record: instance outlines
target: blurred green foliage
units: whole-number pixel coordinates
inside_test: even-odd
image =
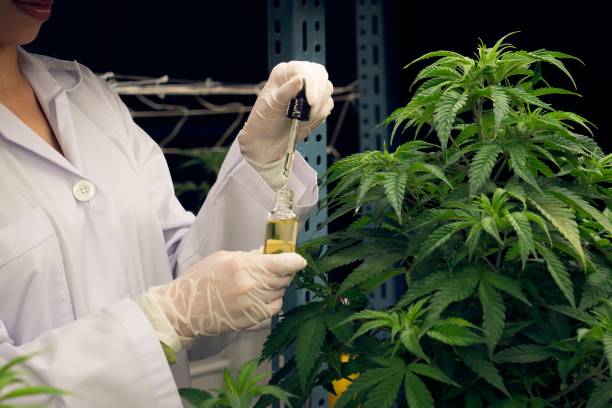
[[[164,153],[168,160],[171,170],[174,183],[175,193],[185,208],[194,213],[198,212],[212,186],[215,182],[224,159],[228,151],[228,147],[201,147],[199,148],[165,148]]]
[[[612,384],[612,155],[605,155],[593,139],[591,122],[571,112],[556,109],[548,102],[551,95],[576,95],[574,91],[556,87],[545,80],[548,70],[559,70],[574,84],[565,62],[577,59],[562,52],[517,50],[503,38],[491,47],[481,43],[472,57],[449,51],[430,52],[416,61],[435,60],[417,73],[413,98],[384,121],[398,131],[410,128],[415,137],[393,150],[359,152],[333,164],[325,181],[331,188],[324,202],[332,219],[354,216],[350,227],[306,243],[299,249],[308,260],[308,267],[295,278],[296,287],[310,290],[311,302],[288,311],[273,330],[262,351],[263,360],[294,350],[294,355],[270,380],[292,394],[293,405],[305,404],[315,386],[324,386],[332,393],[331,381],[360,374],[337,401],[336,407],[390,408],[395,405],[414,407],[520,408],[563,407],[610,408]],[[407,291],[396,304],[376,311],[368,300],[373,291],[397,275],[405,278]],[[336,270],[347,271],[338,279],[330,279]],[[352,358],[341,364],[342,354]]]
[[[0,408],[16,408],[24,405],[19,404],[19,399],[26,397],[32,397],[45,395],[50,396],[57,396],[66,395],[67,393],[56,388],[45,386],[29,386],[24,378],[24,372],[19,370],[19,366],[26,362],[34,355],[25,355],[14,358],[0,367]],[[31,408],[35,408],[37,406],[27,405]]]

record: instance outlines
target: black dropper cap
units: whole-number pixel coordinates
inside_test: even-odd
[[[295,98],[291,99],[289,104],[287,113],[287,117],[291,119],[296,119],[302,121],[308,121],[310,112],[310,106],[307,101],[306,94],[306,84],[303,80],[303,85],[301,90],[298,93]]]

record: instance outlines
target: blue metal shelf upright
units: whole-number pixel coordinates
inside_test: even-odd
[[[267,10],[268,16],[268,64],[270,70],[280,62],[295,60],[309,61],[325,64],[325,0],[268,0]],[[316,170],[319,177],[323,176],[327,169],[327,127],[324,122],[307,140],[299,144],[298,149],[308,163]],[[317,231],[318,227],[327,217],[327,210],[314,213],[307,221],[301,237],[311,238],[326,234],[326,228]],[[285,310],[310,302],[310,293],[306,290],[290,290],[286,295],[284,301]],[[310,407],[327,407],[327,392],[321,388],[313,391],[310,400]],[[322,200],[326,195],[325,188],[319,188],[319,195]],[[273,361],[273,367],[278,369],[280,361]]]
[[[387,104],[387,88],[385,70],[385,51],[383,11],[383,0],[356,0],[356,17],[357,69],[359,89],[358,111],[359,123],[359,142],[360,151],[382,149],[383,145],[388,139],[388,131],[384,128],[372,129],[388,115]],[[277,63],[292,60],[305,60],[325,64],[325,0],[267,0],[268,30],[268,62],[270,71]],[[298,150],[321,177],[327,171],[327,128],[324,123],[304,142],[298,146]],[[327,211],[324,209],[309,217],[301,237],[312,238],[327,233],[326,227],[317,231],[318,227],[327,217]],[[383,307],[395,301],[395,288],[388,283],[376,291],[370,301],[378,307]],[[285,310],[310,302],[310,293],[305,290],[292,290],[285,297]],[[327,392],[320,388],[313,391],[309,407],[328,407]],[[327,191],[323,188],[319,188],[320,199],[325,198]],[[272,367],[279,368],[279,362],[275,361]]]
[[[381,150],[386,143],[388,146],[389,136],[388,128],[383,127],[375,127],[389,114],[387,86],[384,14],[384,0],[356,0],[356,45],[357,69],[359,97],[357,101],[359,137],[359,145],[360,151],[375,150]],[[395,303],[400,295],[399,291],[402,286],[402,278],[398,277],[384,283],[370,294],[370,301],[376,308],[383,308]]]
[[[311,61],[325,65],[325,4],[323,0],[268,0],[268,63],[270,71],[278,63],[293,60]],[[298,149],[308,163],[316,170],[319,177],[323,176],[327,169],[327,127],[324,122],[310,137],[298,145]],[[326,229],[317,230],[327,217],[327,211],[323,210],[312,214],[306,223],[305,228],[301,233],[301,237],[312,238],[326,234]],[[302,291],[286,298],[286,307],[291,308],[308,302],[310,298],[308,291]],[[320,199],[325,198],[327,191],[323,188],[319,188]]]
[[[373,150],[381,150],[389,135],[387,129],[382,127],[371,130],[388,115],[387,100],[386,65],[384,29],[384,12],[382,0],[356,0],[356,31],[357,53],[357,67],[359,98],[357,103],[359,122],[359,131],[360,151]]]

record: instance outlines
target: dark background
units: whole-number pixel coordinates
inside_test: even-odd
[[[199,79],[212,78],[223,82],[256,83],[267,78],[266,0],[189,1],[101,0],[57,0],[54,6],[54,15],[45,25],[38,39],[27,49],[65,59],[76,59],[99,73],[110,71],[123,74],[154,76],[169,75],[174,78]],[[418,67],[402,70],[402,66],[425,52],[438,49],[449,49],[472,54],[480,37],[489,45],[508,32],[521,31],[509,41],[524,49],[546,48],[570,53],[582,59],[586,64],[569,63],[583,98],[563,97],[557,107],[578,112],[597,124],[596,138],[606,151],[610,151],[609,97],[611,89],[611,77],[608,71],[607,55],[612,32],[608,15],[604,10],[604,2],[585,1],[568,3],[547,1],[515,2],[422,2],[387,0],[384,4],[386,11],[387,64],[390,110],[407,102],[409,97],[408,87]],[[355,8],[353,0],[326,0],[327,66],[332,81],[337,85],[346,85],[356,79],[355,45]],[[236,117],[216,118],[191,118],[175,142],[175,146],[199,146],[212,144]],[[338,149],[343,156],[357,150],[356,113],[351,108],[342,129]],[[142,119],[138,123],[158,140],[170,132],[177,119]],[[569,81],[549,69],[543,73],[559,86],[572,87]],[[335,125],[340,106],[328,122],[330,134]],[[216,97],[215,103],[228,102],[221,97]]]

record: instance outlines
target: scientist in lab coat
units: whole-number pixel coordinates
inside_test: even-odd
[[[323,66],[306,62],[282,63],[273,70],[237,140],[232,145],[215,184],[197,217],[184,210],[175,196],[167,164],[159,147],[134,123],[126,107],[112,89],[81,64],[30,54],[19,47],[32,41],[51,12],[52,0],[0,0],[0,364],[21,355],[40,352],[26,363],[31,383],[50,385],[74,394],[34,401],[48,406],[93,407],[178,407],[182,406],[168,361],[197,338],[209,340],[208,353],[216,353],[220,336],[246,329],[279,312],[283,294],[294,273],[306,266],[303,258],[296,254],[264,255],[246,252],[260,246],[266,215],[275,201],[275,191],[284,181],[280,177],[290,124],[284,117],[287,104],[306,80],[307,98],[312,107],[311,121],[302,126],[300,137],[305,137],[327,117],[333,106],[331,95],[333,89]],[[317,200],[316,173],[298,156],[288,185],[296,192],[297,211],[303,220]]]

